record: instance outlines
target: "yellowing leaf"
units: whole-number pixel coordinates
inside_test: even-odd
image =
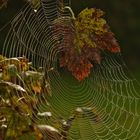
[[[42,90],[41,85],[39,82],[35,82],[37,83],[34,83],[31,85],[32,89],[35,93],[41,93],[41,88]]]

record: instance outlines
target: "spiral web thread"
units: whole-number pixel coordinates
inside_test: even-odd
[[[137,90],[139,83],[133,78],[129,74],[128,70],[121,57],[121,54],[115,54],[111,56],[106,54],[100,65],[96,65],[93,69],[90,76],[85,80],[81,82],[76,81],[67,70],[62,70],[58,68],[58,62],[57,58],[60,51],[57,47],[57,42],[55,38],[53,38],[52,25],[53,20],[62,16],[71,16],[68,11],[62,14],[61,6],[69,6],[70,1],[52,0],[42,0],[40,6],[36,12],[35,8],[28,4],[14,19],[11,23],[11,27],[4,44],[3,54],[10,57],[26,56],[36,67],[43,67],[45,72],[46,71],[53,67],[55,69],[49,73],[49,77],[51,84],[52,92],[52,96],[40,95],[45,101],[41,101],[39,105],[36,109],[37,112],[49,111],[53,114],[51,119],[40,118],[34,111],[34,122],[37,124],[42,124],[56,127],[57,123],[61,120],[68,120],[75,112],[79,112],[83,109],[86,112],[83,116],[79,113],[73,121],[67,135],[67,140],[117,140],[121,139],[126,140],[140,140],[140,95]],[[63,30],[58,31],[54,31],[58,34],[67,35]],[[59,136],[51,136],[47,139],[60,139]],[[45,136],[46,132],[42,130],[42,132]],[[63,131],[61,127],[59,131]],[[98,121],[94,120],[98,118]],[[63,133],[59,134],[63,136]]]

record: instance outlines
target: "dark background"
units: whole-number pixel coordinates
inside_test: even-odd
[[[113,32],[114,32],[117,39],[121,47],[122,53],[124,57],[124,59],[128,66],[130,70],[134,72],[135,75],[139,78],[140,78],[140,62],[139,64],[140,58],[140,1],[136,0],[86,0],[71,0],[72,8],[74,10],[75,14],[79,13],[81,10],[87,7],[94,7],[102,9],[105,13],[105,17]],[[2,8],[0,11],[0,29],[14,17],[20,10],[24,5],[26,1],[20,0],[9,0],[6,8]],[[0,52],[1,50],[3,41],[5,37],[5,35],[8,29],[4,27],[4,29],[0,31],[0,37],[1,35],[0,42]]]

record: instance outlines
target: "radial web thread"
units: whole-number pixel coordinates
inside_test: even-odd
[[[37,67],[43,67],[44,72],[48,71],[52,66],[55,70],[48,73],[52,91],[52,96],[41,95],[44,100],[36,108],[37,112],[49,111],[53,114],[51,120],[36,116],[33,121],[37,124],[42,124],[56,127],[56,124],[61,120],[68,120],[73,114],[77,114],[71,125],[70,129],[67,133],[67,139],[70,140],[140,140],[140,94],[138,91],[139,84],[135,78],[131,77],[127,68],[127,67],[123,61],[121,54],[114,54],[111,56],[106,54],[101,64],[94,67],[89,77],[83,81],[79,82],[73,78],[67,70],[58,68],[58,57],[61,50],[57,48],[57,41],[53,38],[52,23],[56,18],[72,16],[68,11],[62,13],[61,8],[62,5],[69,6],[70,1],[63,2],[60,0],[41,0],[40,6],[37,10],[28,3],[23,10],[15,17],[11,23],[11,27],[6,38],[3,49],[3,55],[10,57],[16,57],[25,56]],[[57,31],[56,29],[56,34],[68,35],[63,30]],[[80,114],[82,109],[87,113]],[[45,136],[46,131],[42,131]],[[43,100],[41,96],[39,100]],[[61,130],[63,128],[57,128]],[[59,139],[59,137],[54,139]]]

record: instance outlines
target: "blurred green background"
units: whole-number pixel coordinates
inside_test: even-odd
[[[87,7],[94,7],[102,9],[106,13],[105,16],[106,19],[111,28],[112,31],[114,32],[117,39],[121,47],[125,62],[126,62],[131,72],[132,71],[138,80],[139,78],[140,80],[140,62],[139,64],[140,58],[140,18],[139,14],[140,6],[140,1],[136,0],[86,0],[71,0],[72,8],[74,10],[75,14],[79,13],[81,10]],[[2,8],[0,11],[0,29],[13,18],[15,14],[19,12],[20,9],[24,6],[25,2],[25,0],[9,0],[6,8]],[[4,28],[4,29],[0,31],[0,53],[2,49],[2,46],[6,33],[8,30],[8,28]]]

